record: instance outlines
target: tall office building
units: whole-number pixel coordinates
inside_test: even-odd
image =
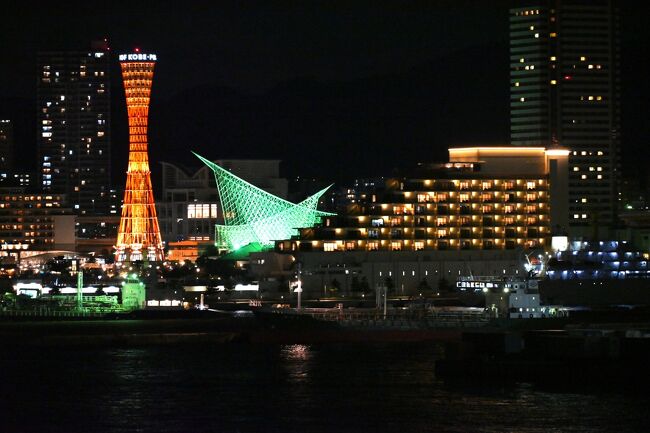
[[[79,215],[108,214],[109,205],[111,146],[110,121],[110,57],[106,41],[93,43],[89,51],[68,51],[42,52],[38,54],[38,81],[37,90],[38,112],[38,165],[40,185],[45,192],[66,194],[68,205]]]
[[[511,141],[513,145],[553,147],[557,145],[570,149],[569,166],[570,173],[569,186],[568,227],[559,228],[575,237],[605,236],[604,232],[597,232],[615,222],[617,206],[617,184],[620,142],[620,95],[618,38],[619,24],[616,10],[610,1],[553,0],[510,10],[510,71]]]
[[[13,139],[13,128],[11,120],[0,119],[0,177],[3,173],[6,176],[8,172],[11,172],[13,168],[13,148],[14,144]]]

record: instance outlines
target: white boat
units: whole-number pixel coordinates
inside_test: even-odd
[[[542,305],[540,296],[537,279],[514,278],[510,277],[477,276],[473,277],[459,277],[456,288],[460,291],[466,291],[483,292],[486,296],[486,305],[498,317],[504,315],[509,318],[516,319],[563,317],[568,316],[568,309],[562,306],[552,305]]]

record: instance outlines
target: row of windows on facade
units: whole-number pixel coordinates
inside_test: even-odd
[[[586,96],[580,96],[579,99],[581,101],[587,101],[587,102],[591,101],[596,102],[603,101],[603,97],[601,96],[591,96],[593,95],[585,97]],[[537,101],[541,101],[545,99],[543,98],[523,97],[524,96],[520,97],[519,96],[519,101],[522,102],[526,102],[527,100],[532,102]],[[512,99],[514,100],[516,97]]]
[[[525,185],[525,189],[533,190],[544,186],[546,182],[542,179],[536,180],[524,180],[520,179],[499,181],[500,180],[490,181],[482,181],[474,179],[472,180],[453,180],[449,181],[443,180],[425,180],[419,183],[426,187],[435,185],[440,188],[466,190],[478,188],[484,190],[496,189],[503,190],[514,190]],[[408,198],[410,193],[408,191],[404,195]],[[429,194],[435,194],[435,192],[429,192]],[[403,183],[401,189],[404,189]]]
[[[430,205],[410,207],[404,206],[397,206],[393,208],[393,215],[414,215],[436,212],[440,214],[447,214],[450,212],[455,213],[457,208],[461,214],[471,211],[473,213],[479,212],[483,214],[505,214],[522,213],[535,214],[541,211],[545,208],[544,203],[539,203],[523,205],[523,203],[509,204],[503,204],[499,203],[493,204],[480,204],[476,203],[456,205],[452,203],[448,205],[444,204],[434,207]],[[389,208],[382,205],[382,213]],[[326,219],[325,224],[329,224],[330,220]],[[364,217],[360,217],[360,222],[363,222]],[[529,202],[537,202],[537,200],[532,200]],[[388,216],[383,218],[389,218]]]
[[[54,239],[50,238],[28,238],[30,239],[12,238],[10,239],[0,238],[1,250],[26,250],[29,248],[29,244],[43,244],[54,243]]]
[[[55,70],[53,74],[51,70],[48,65],[48,67],[44,67],[42,72],[42,76],[46,78],[55,77],[61,77],[61,72]],[[70,71],[70,76],[75,76],[79,75],[81,77],[85,77],[89,74],[85,65],[80,65],[80,71]],[[98,70],[91,72],[91,76],[99,77],[100,76],[105,76],[105,71],[101,70]]]
[[[186,217],[189,219],[213,219],[217,218],[218,212],[218,205],[215,203],[193,203],[187,205],[186,210]],[[173,216],[172,210],[165,207],[161,205],[160,210],[161,216]],[[177,206],[177,208],[179,215],[183,209],[183,205],[181,204]],[[170,211],[167,213],[167,208]]]
[[[57,196],[47,195],[43,196],[39,195],[12,195],[10,196],[5,196],[1,198],[4,203],[0,202],[0,205],[6,204],[8,205],[10,204],[6,202],[14,202],[18,201],[25,202],[37,201],[46,200],[61,200],[61,196]]]
[[[544,221],[546,217],[544,214],[534,215],[518,214],[520,215],[510,215],[506,216],[496,215],[485,215],[480,219],[477,215],[467,216],[441,216],[435,217],[435,226],[442,226],[452,225],[459,226],[469,226],[481,221],[488,225],[492,225],[494,221],[503,225],[511,225],[523,221],[528,225],[535,225],[540,221]],[[370,227],[401,226],[409,222],[408,217],[393,217],[385,216],[381,218],[372,218]],[[428,215],[427,218],[421,217],[413,219],[416,225],[428,225],[434,219]],[[359,217],[360,225],[365,221],[365,217]]]
[[[407,241],[366,241],[364,246],[362,241],[348,241],[344,242],[340,241],[328,242],[326,241],[322,243],[322,250],[326,252],[361,250],[374,251],[382,249],[388,249],[394,251],[400,251],[408,249],[416,251],[432,248],[444,249],[449,248],[453,249],[458,248],[464,249],[499,248],[513,249],[517,246],[524,246],[528,248],[534,248],[546,244],[546,240],[542,238],[533,239],[520,238],[506,241],[501,239],[487,240],[459,240],[453,239],[446,241],[415,241],[411,242]],[[319,241],[312,241],[312,247],[319,248]],[[279,243],[280,250],[284,250],[284,243]]]
[[[529,192],[525,193],[519,192],[506,193],[494,192],[484,192],[480,193],[476,192],[458,193],[453,192],[445,193],[439,193],[417,194],[417,203],[434,203],[456,201],[456,197],[459,203],[467,203],[471,201],[482,202],[492,202],[499,201],[508,202],[520,199],[524,199],[529,202],[537,201],[545,198],[545,193],[542,191],[538,192]],[[397,214],[408,212],[413,213],[413,205],[408,205],[401,206],[393,206],[394,213]],[[381,208],[386,208],[383,204]]]
[[[386,229],[367,229],[367,237],[370,239],[378,239],[384,235],[389,235],[393,238],[411,237],[420,238],[428,237],[445,238],[449,237],[472,238],[476,237],[489,238],[515,238],[524,233],[527,233],[527,237],[537,237],[539,233],[544,233],[547,228],[543,226],[516,226],[504,228],[496,226],[479,228],[475,227],[464,227],[449,227],[433,229],[432,228],[422,229],[416,229],[410,232],[408,228],[402,229],[396,229],[394,228],[389,231]],[[354,230],[348,235],[355,235],[365,237],[365,230]]]
[[[596,68],[599,69],[603,66],[599,64],[584,63],[588,66],[588,69],[592,69]],[[579,62],[584,62],[588,61],[586,56],[577,56],[576,58],[577,60],[578,58]],[[549,57],[549,61],[554,62],[558,60],[557,56],[553,55]],[[525,57],[521,57],[520,59],[519,57],[519,63],[525,63],[526,61]],[[531,30],[535,27],[531,26]]]

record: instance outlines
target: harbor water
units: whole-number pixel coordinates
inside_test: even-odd
[[[645,394],[598,389],[544,388],[541,384],[450,381],[435,377],[435,362],[442,355],[440,346],[424,343],[296,345],[232,343],[211,345],[181,344],[125,348],[35,348],[3,351],[0,358],[0,432],[6,432],[356,432],[647,432],[647,408],[650,400]]]

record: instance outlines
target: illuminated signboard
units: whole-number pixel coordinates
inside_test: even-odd
[[[460,288],[485,288],[483,287],[491,288],[497,286],[493,283],[492,283],[481,281],[457,281],[457,287]]]
[[[486,291],[494,289],[497,289],[502,285],[498,282],[481,281],[471,280],[462,280],[456,282],[456,287],[462,291],[469,289],[476,291],[480,291],[482,290]]]
[[[156,61],[158,57],[154,54],[134,53],[133,53],[131,54],[120,54],[119,57],[119,61]]]

